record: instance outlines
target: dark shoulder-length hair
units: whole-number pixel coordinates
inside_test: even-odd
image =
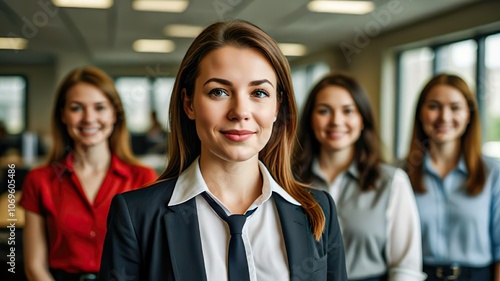
[[[312,168],[313,159],[319,157],[321,145],[315,136],[312,126],[312,116],[315,106],[317,96],[320,91],[329,86],[337,86],[346,90],[351,96],[362,118],[364,126],[359,138],[355,143],[355,151],[354,160],[357,164],[357,169],[359,173],[359,184],[363,191],[374,189],[376,180],[380,177],[380,168],[379,163],[381,162],[380,149],[380,141],[376,130],[372,111],[368,97],[365,91],[359,83],[352,77],[344,73],[331,73],[322,79],[314,86],[309,95],[306,102],[299,125],[298,139],[298,143],[295,148],[293,165],[295,176],[305,182],[311,182],[313,177]]]
[[[468,178],[465,184],[466,189],[470,195],[477,195],[483,190],[486,179],[484,164],[481,157],[481,136],[480,119],[475,96],[463,79],[458,76],[449,74],[441,74],[432,78],[425,86],[421,92],[417,104],[409,152],[406,161],[405,167],[415,192],[424,194],[426,190],[423,184],[423,157],[425,153],[429,148],[429,137],[424,133],[421,117],[421,112],[429,92],[435,87],[439,85],[447,85],[456,89],[462,93],[467,102],[470,115],[468,124],[461,138],[461,150],[463,154],[468,171]]]
[[[67,130],[66,126],[62,121],[62,111],[66,104],[66,97],[69,90],[77,84],[84,83],[92,85],[96,87],[103,93],[113,106],[116,116],[116,120],[113,131],[108,141],[111,152],[124,161],[131,164],[140,164],[134,157],[130,145],[130,139],[126,124],[124,109],[120,98],[113,81],[105,72],[95,67],[89,66],[73,69],[63,80],[60,84],[56,94],[55,104],[53,108],[51,120],[51,132],[52,146],[47,158],[47,163],[61,162],[66,156],[70,152],[74,150],[74,143]]]
[[[319,239],[325,225],[325,218],[322,209],[303,185],[295,180],[292,173],[290,161],[297,123],[297,111],[288,62],[281,52],[276,42],[265,32],[251,23],[241,20],[214,23],[206,28],[194,41],[189,48],[182,61],[175,82],[171,98],[169,122],[171,128],[168,165],[159,180],[174,178],[179,176],[201,153],[201,143],[196,132],[195,122],[189,119],[183,109],[182,97],[183,92],[190,98],[194,93],[195,81],[199,73],[200,63],[208,53],[226,46],[231,46],[239,48],[250,48],[256,50],[265,56],[274,69],[278,80],[277,94],[280,105],[277,119],[274,124],[270,140],[267,144],[259,153],[259,158],[265,165],[277,183],[281,186],[293,197],[301,203],[307,214],[315,237]]]

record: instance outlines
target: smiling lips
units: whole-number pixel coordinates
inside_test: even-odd
[[[222,132],[227,139],[237,142],[240,142],[248,140],[254,133],[253,131],[241,130],[229,130],[225,131],[222,131]]]
[[[346,134],[346,132],[334,131],[328,131],[327,134],[328,138],[333,139],[338,139],[342,137]]]
[[[99,131],[99,128],[85,128],[87,129],[81,128],[80,131],[82,134],[83,135],[93,135]]]

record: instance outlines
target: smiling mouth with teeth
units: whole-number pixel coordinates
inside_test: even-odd
[[[100,129],[94,128],[92,129],[81,129],[82,132],[86,134],[90,134],[95,133]]]

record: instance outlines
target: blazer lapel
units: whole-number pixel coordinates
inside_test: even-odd
[[[195,198],[179,205],[168,207],[173,211],[167,213],[164,217],[166,225],[166,229],[167,237],[175,280],[179,281],[186,280],[206,280],[206,275],[201,244],[201,240],[199,232],[199,228]]]
[[[312,235],[306,215],[301,207],[290,203],[274,192],[273,196],[279,215],[283,233],[291,277],[303,275],[303,267],[308,265],[314,257],[311,250],[312,245],[311,240]]]

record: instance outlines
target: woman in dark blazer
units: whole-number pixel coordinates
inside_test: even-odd
[[[176,78],[170,105],[170,141],[168,165],[156,184],[137,192],[128,192],[114,198],[108,219],[108,229],[100,271],[100,280],[343,280],[347,280],[342,237],[333,200],[326,192],[310,189],[294,180],[291,170],[290,160],[297,124],[297,112],[288,63],[274,40],[259,28],[248,22],[238,20],[215,23],[204,30],[194,41],[185,55]],[[232,221],[242,219],[239,231],[233,228]]]

